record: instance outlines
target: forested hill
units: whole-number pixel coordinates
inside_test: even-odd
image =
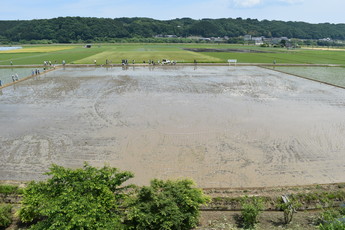
[[[117,18],[113,19],[107,18],[60,17],[52,19],[4,21],[0,21],[0,42],[3,43],[37,40],[48,40],[61,43],[80,42],[112,41],[121,39],[142,38],[151,38],[157,35],[174,35],[177,37],[199,36],[204,37],[239,37],[248,34],[253,36],[278,37],[283,37],[305,39],[317,39],[328,38],[341,40],[345,40],[345,24],[331,24],[327,23],[317,24],[313,24],[302,22],[292,22],[274,21],[238,18],[234,19],[229,18],[225,19],[208,19],[196,20],[187,18],[168,20],[158,20],[147,18]]]

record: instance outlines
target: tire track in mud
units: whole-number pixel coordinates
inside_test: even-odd
[[[199,185],[205,187],[221,187],[225,184],[235,184],[239,187],[251,182],[249,176],[243,173],[247,168],[252,168],[256,161],[250,158],[249,152],[258,151],[254,146],[243,146],[244,137],[234,133],[229,129],[224,131],[209,131],[185,133],[160,133],[160,144],[169,149],[175,147],[179,149],[178,153],[176,156],[179,167],[172,169],[171,164],[166,166],[168,170],[164,171],[163,176],[167,178],[171,177],[175,177],[182,174],[187,175],[197,180]]]
[[[115,142],[115,140],[111,138],[99,138],[77,139],[73,136],[65,135],[52,136],[48,135],[44,136],[36,135],[25,135],[14,139],[8,138],[9,139],[0,138],[1,144],[0,151],[3,156],[0,160],[0,168],[1,180],[38,180],[46,178],[44,174],[52,164],[56,164],[74,168],[83,166],[83,162],[87,162],[101,166],[108,160],[112,160],[114,157],[111,150]]]
[[[93,109],[97,117],[104,121],[104,125],[108,125],[113,126],[115,121],[118,123],[115,125],[125,126],[129,126],[128,122],[122,121],[120,120],[121,116],[121,112],[119,111],[115,111],[111,112],[112,116],[105,111],[104,106],[101,105],[103,104],[105,100],[114,99],[113,95],[118,95],[119,97],[127,92],[135,91],[138,87],[138,81],[133,79],[126,75],[125,76],[121,76],[117,79],[116,79],[114,83],[110,82],[107,86],[108,87],[112,87],[103,91],[100,96],[96,98],[96,100],[93,105]],[[111,104],[115,104],[114,100],[113,102],[112,100]]]
[[[52,141],[46,137],[35,135],[28,135],[12,140],[2,140],[1,152],[3,156],[0,162],[0,168],[1,175],[7,179],[28,180],[37,178],[42,178],[42,175],[54,160],[54,156],[52,153]]]
[[[342,162],[337,160],[342,158],[342,155],[345,151],[345,143],[342,141],[345,136],[344,130],[342,125],[336,125],[332,126],[319,126],[310,130],[306,130],[296,137],[275,138],[270,141],[265,141],[266,144],[259,146],[265,154],[263,176],[275,177],[277,175],[282,175],[282,178],[295,178],[294,182],[298,184],[302,184],[307,182],[312,183],[316,180],[321,181],[325,183],[330,182],[337,182],[341,176],[342,172],[338,170],[343,167]],[[334,135],[334,131],[340,134],[336,138]],[[290,179],[285,179],[287,183]]]

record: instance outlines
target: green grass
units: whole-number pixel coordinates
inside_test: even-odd
[[[106,51],[102,52],[96,54],[76,61],[75,63],[81,64],[86,63],[93,63],[94,60],[97,60],[97,63],[102,64],[106,63],[106,58],[114,63],[121,63],[121,59],[128,59],[130,62],[134,60],[138,63],[147,62],[148,60],[152,60],[156,62],[163,59],[175,60],[179,62],[193,62],[195,58],[201,62],[221,62],[220,58],[208,56],[203,54],[184,50],[178,47],[167,46],[157,45],[129,45],[127,46],[106,46]]]
[[[22,194],[23,190],[17,186],[13,185],[7,185],[1,184],[0,187],[0,194],[6,194],[4,195],[13,194]]]
[[[262,53],[238,53],[208,52],[203,54],[218,58],[225,62],[229,59],[237,59],[239,63],[273,63],[274,59],[278,64],[284,64],[288,63],[293,64],[345,64],[345,51],[335,51],[303,50],[292,50],[290,51],[278,49],[278,52]]]
[[[228,59],[237,59],[239,63],[273,63],[274,59],[279,64],[289,63],[304,64],[345,64],[345,51],[327,50],[314,50],[300,49],[290,50],[279,48],[266,48],[254,46],[242,45],[220,44],[128,44],[99,44],[93,45],[91,49],[83,48],[83,45],[59,45],[62,49],[56,49],[57,45],[26,46],[22,49],[9,52],[0,51],[0,65],[9,65],[12,59],[14,65],[37,64],[43,64],[43,61],[49,60],[60,64],[64,59],[67,63],[84,64],[93,64],[96,59],[98,64],[105,64],[107,59],[115,64],[120,64],[122,59],[135,60],[137,64],[144,61],[166,59],[175,60],[179,62],[191,63],[196,60],[200,63],[226,63]],[[236,49],[249,49],[261,51],[265,51],[265,53],[250,53],[228,52],[194,52],[182,49],[184,48]]]

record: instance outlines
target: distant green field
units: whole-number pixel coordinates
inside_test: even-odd
[[[9,51],[0,51],[0,65],[9,65],[11,61],[16,65],[43,64],[44,61],[51,61],[55,63],[61,64],[64,59],[66,63],[85,64],[93,64],[95,59],[98,64],[105,64],[106,60],[114,64],[120,64],[122,59],[128,59],[131,63],[133,59],[137,63],[146,62],[150,60],[156,61],[164,59],[174,60],[180,63],[191,63],[195,60],[199,63],[226,63],[228,59],[237,59],[239,63],[273,63],[274,60],[279,64],[289,63],[304,64],[338,64],[345,65],[345,50],[316,50],[298,49],[290,50],[278,48],[265,48],[254,46],[222,44],[97,44],[89,48],[84,48],[83,45],[59,45],[25,46],[21,49]],[[212,52],[197,52],[185,50],[185,48],[213,49]],[[242,52],[245,50],[255,50],[261,52]],[[228,49],[227,53],[218,51],[226,51]],[[237,48],[237,52],[232,50]]]

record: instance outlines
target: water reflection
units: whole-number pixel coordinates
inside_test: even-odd
[[[26,77],[31,76],[37,71],[38,74],[38,71],[43,74],[43,68],[0,68],[0,78],[2,85],[4,85],[13,82],[13,80],[12,76],[14,76],[18,75],[18,79],[21,79]]]
[[[0,47],[0,51],[6,51],[11,50],[22,49],[22,47]]]

